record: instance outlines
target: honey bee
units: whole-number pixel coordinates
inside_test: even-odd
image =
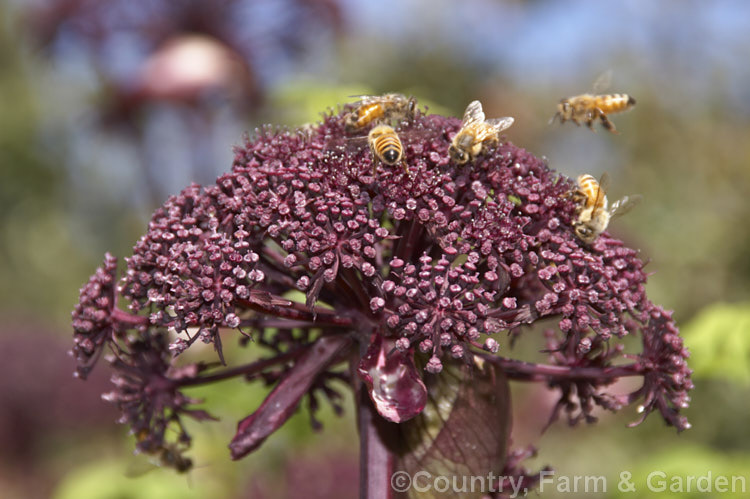
[[[462,127],[454,137],[448,151],[451,158],[458,164],[463,164],[475,158],[490,146],[496,146],[499,142],[499,133],[513,125],[514,118],[508,117],[486,120],[480,101],[475,100],[468,105],[463,116]]]
[[[400,163],[403,157],[403,147],[400,138],[393,128],[387,125],[378,125],[371,130],[368,135],[368,144],[373,155],[379,160],[388,165],[394,165]],[[407,170],[404,164],[405,171]]]
[[[406,119],[413,120],[416,111],[417,101],[413,96],[408,98],[401,94],[391,93],[380,96],[361,96],[361,99],[356,110],[346,115],[345,120],[345,124],[347,131],[351,132],[359,130],[374,122],[390,121],[396,119],[401,120]]]
[[[562,99],[558,105],[556,114],[549,120],[551,125],[558,117],[561,123],[570,120],[580,126],[581,122],[585,123],[593,132],[594,123],[598,118],[605,129],[615,134],[619,133],[606,115],[625,111],[633,107],[637,103],[632,96],[623,93],[611,94],[599,94],[609,86],[611,78],[611,71],[607,71],[598,78],[594,85],[595,94],[584,94]]]
[[[605,172],[598,181],[592,176],[588,174],[580,175],[577,179],[578,188],[573,194],[573,199],[579,203],[577,211],[578,217],[573,223],[574,232],[582,241],[589,244],[595,241],[601,233],[605,231],[611,219],[623,215],[629,211],[642,200],[642,196],[638,195],[627,196],[615,202],[608,209],[608,202],[606,194],[610,183],[609,175]]]
[[[193,466],[192,459],[185,457],[176,447],[166,446],[158,453],[158,465],[175,469],[179,473],[184,473],[190,470]]]
[[[128,468],[126,475],[130,477],[138,477],[158,468],[171,468],[180,473],[186,473],[193,468],[193,463],[191,459],[183,455],[181,451],[176,444],[169,443],[165,443],[162,447],[147,453],[148,461],[134,461]]]

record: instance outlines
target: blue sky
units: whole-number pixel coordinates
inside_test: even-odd
[[[348,3],[350,31],[361,37],[382,37],[412,49],[425,49],[432,45],[448,45],[489,66],[502,67],[503,75],[521,85],[530,80],[543,81],[579,88],[582,81],[592,81],[598,72],[615,67],[615,81],[627,85],[627,75],[616,70],[617,64],[626,64],[636,70],[633,75],[654,75],[643,83],[661,86],[666,90],[678,79],[687,86],[689,94],[700,94],[708,91],[710,85],[723,84],[728,97],[746,113],[750,108],[750,1],[664,1],[630,0],[617,3],[585,0],[563,2],[539,1],[515,3],[474,0],[459,2],[444,0],[385,0],[381,1],[355,0]]]

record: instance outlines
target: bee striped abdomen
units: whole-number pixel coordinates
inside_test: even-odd
[[[373,122],[373,121],[381,119],[385,114],[385,110],[382,104],[378,102],[361,106],[358,110],[357,115],[356,128],[362,128]]]
[[[595,97],[595,106],[605,113],[615,113],[625,111],[635,105],[635,99],[627,94],[610,94],[606,95],[599,95]]]
[[[393,165],[397,163],[401,160],[403,152],[403,146],[398,136],[392,127],[385,125],[380,125],[370,130],[369,137],[370,147],[376,157],[388,165]]]
[[[601,208],[606,206],[606,196],[600,188],[599,182],[591,174],[584,174],[579,176],[577,180],[579,192],[585,197],[584,205],[583,208],[590,208],[594,207]]]

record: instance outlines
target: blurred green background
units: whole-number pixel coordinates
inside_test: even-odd
[[[208,183],[231,166],[232,148],[245,133],[266,122],[293,126],[316,121],[321,112],[351,100],[350,95],[396,91],[415,96],[432,111],[460,116],[468,101],[480,98],[488,116],[515,116],[510,140],[549,160],[551,167],[570,176],[608,171],[612,178],[611,199],[640,192],[646,200],[610,230],[641,251],[652,273],[648,287],[651,300],[673,310],[691,351],[696,387],[688,414],[694,428],[678,435],[655,415],[633,430],[624,426],[638,417],[633,406],[616,415],[602,414],[599,424],[571,429],[561,422],[540,434],[555,398],[541,386],[514,386],[515,444],[538,444],[541,453],[531,466],[553,465],[559,475],[603,475],[609,478],[609,491],[591,497],[650,497],[644,478],[655,469],[671,475],[741,475],[750,482],[750,201],[750,3],[740,1],[629,1],[614,3],[583,1],[315,0],[111,0],[0,0],[0,356],[0,497],[11,498],[294,497],[302,483],[328,498],[356,496],[358,448],[351,404],[343,419],[324,411],[324,432],[312,433],[306,413],[299,414],[248,459],[230,463],[226,446],[238,420],[259,404],[264,390],[237,382],[195,392],[222,421],[193,428],[195,470],[186,476],[156,468],[131,454],[133,445],[113,410],[98,397],[109,385],[103,363],[87,383],[74,380],[69,316],[80,288],[108,251],[125,258],[145,228],[151,211],[190,182]],[[621,135],[547,123],[560,98],[590,91],[595,78],[605,70],[613,71],[613,92],[628,92],[638,100],[634,111],[612,117]],[[636,493],[618,493],[616,485],[622,471],[632,472]],[[547,485],[542,497],[571,497]]]

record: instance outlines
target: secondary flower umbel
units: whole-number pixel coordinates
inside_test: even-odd
[[[687,405],[691,385],[686,352],[670,314],[649,302],[644,291],[646,276],[637,252],[605,233],[589,246],[582,243],[571,230],[576,208],[568,195],[574,184],[526,151],[508,142],[462,166],[451,162],[447,151],[461,120],[422,114],[399,128],[406,167],[374,164],[369,150],[345,131],[343,113],[327,115],[319,126],[300,132],[265,129],[237,149],[232,170],[207,187],[192,185],[157,210],[119,278],[116,260],[110,255],[84,288],[74,313],[75,347],[79,375],[85,376],[103,349],[109,350],[117,375],[110,399],[118,405],[137,436],[139,449],[150,452],[166,447],[165,428],[177,426],[182,444],[190,441],[179,420],[184,416],[210,418],[179,392],[181,388],[228,377],[256,375],[274,386],[263,405],[241,422],[230,448],[235,459],[253,450],[295,411],[305,395],[315,410],[320,393],[336,404],[335,380],[360,385],[349,373],[357,372],[380,415],[394,422],[404,422],[423,412],[432,382],[451,371],[491,368],[512,380],[543,381],[562,394],[553,418],[564,408],[570,421],[593,420],[594,405],[613,410],[640,401],[645,415],[657,409],[668,423],[685,430],[689,424],[678,412]],[[499,333],[523,334],[525,327],[542,318],[556,318],[557,329],[546,335],[551,364],[532,364],[497,355]],[[225,368],[204,364],[184,365],[178,356],[197,340],[213,344],[223,364],[222,346],[233,336],[269,351],[269,357],[244,366]],[[606,394],[605,388],[622,376],[641,376],[644,386],[629,395]],[[625,355],[618,339],[636,333],[642,340],[642,352]],[[498,390],[491,395],[507,405],[507,393]]]

